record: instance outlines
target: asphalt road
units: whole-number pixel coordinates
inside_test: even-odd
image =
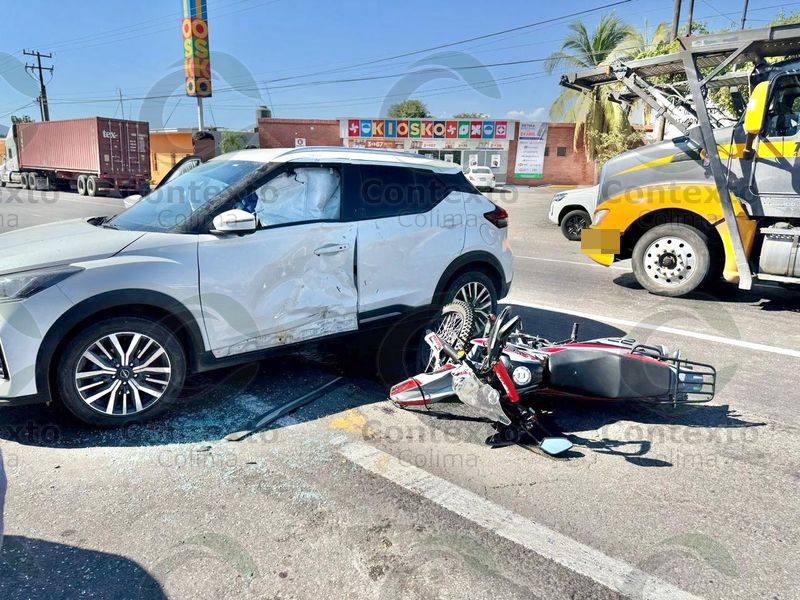
[[[511,214],[510,235],[517,262],[510,301],[523,316],[527,331],[564,339],[577,319],[585,337],[630,333],[641,340],[682,348],[686,357],[715,364],[721,374],[718,396],[712,404],[684,408],[570,404],[557,407],[554,423],[576,443],[571,457],[557,461],[518,447],[491,451],[482,444],[491,427],[471,419],[460,404],[443,404],[435,414],[398,411],[384,401],[386,387],[349,347],[315,349],[298,356],[192,378],[184,401],[172,417],[124,431],[92,431],[73,424],[55,409],[32,407],[0,411],[0,443],[9,480],[5,541],[0,568],[0,597],[257,598],[351,597],[356,598],[800,598],[800,449],[797,378],[800,350],[799,293],[762,289],[746,293],[727,286],[688,299],[664,300],[641,291],[624,264],[612,270],[594,266],[546,220],[550,190],[493,195]],[[9,202],[9,190],[0,191],[0,217],[8,230],[9,214],[17,214],[17,226],[119,210],[122,201],[61,195],[57,202]],[[340,386],[270,428],[236,443],[225,436],[245,429],[269,411],[340,376]]]

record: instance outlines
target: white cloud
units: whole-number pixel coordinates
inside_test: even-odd
[[[541,107],[537,107],[530,111],[520,110],[511,110],[506,113],[506,118],[523,121],[547,121],[548,109]]]

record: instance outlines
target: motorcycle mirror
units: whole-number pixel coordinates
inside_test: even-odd
[[[539,446],[541,450],[550,455],[553,456],[563,453],[572,448],[573,444],[568,439],[561,437],[550,437],[548,438],[544,438]]]

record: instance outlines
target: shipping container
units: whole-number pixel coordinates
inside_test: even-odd
[[[7,163],[12,160],[17,173],[11,173],[7,164],[2,177],[4,182],[20,183],[26,188],[47,189],[70,186],[82,194],[94,195],[103,190],[132,191],[140,192],[149,188],[151,172],[150,166],[149,125],[144,122],[97,117],[80,119],[16,124],[8,135],[9,146],[13,145],[17,153],[7,153]]]

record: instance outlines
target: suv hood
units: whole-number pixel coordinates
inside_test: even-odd
[[[109,257],[117,253],[143,235],[143,232],[108,229],[92,225],[85,219],[78,219],[27,228],[0,234],[0,274]]]

